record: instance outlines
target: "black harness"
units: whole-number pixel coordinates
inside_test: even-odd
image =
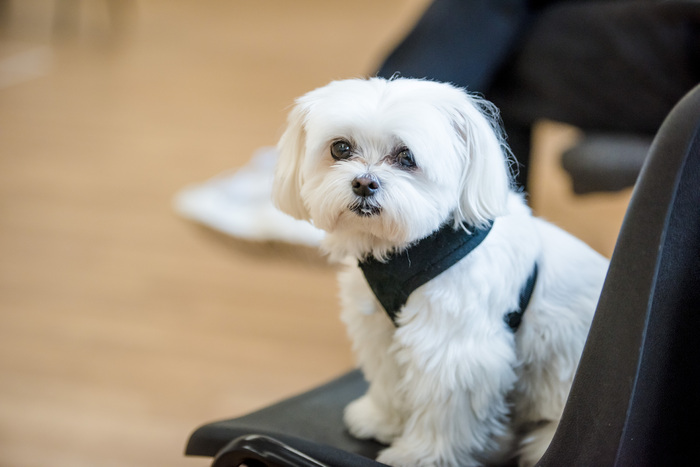
[[[404,250],[389,256],[388,260],[383,262],[370,257],[359,262],[359,266],[362,270],[369,285],[391,320],[397,326],[397,315],[413,291],[451,267],[481,244],[491,230],[493,224],[491,222],[487,227],[480,229],[455,229],[449,224]],[[519,309],[505,314],[504,320],[508,327],[514,332],[518,329],[533,292],[537,276],[537,264],[535,263],[531,274],[521,290]]]

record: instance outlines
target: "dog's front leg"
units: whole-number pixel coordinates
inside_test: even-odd
[[[346,408],[344,414],[344,422],[352,435],[361,439],[374,439],[385,444],[389,444],[400,435],[402,428],[402,416],[395,406],[395,400],[391,396],[391,392],[387,390],[390,382],[382,381],[383,378],[371,382],[367,393],[349,404]]]
[[[397,332],[396,338],[401,342],[402,348],[396,355],[404,373],[400,385],[400,399],[405,406],[404,411],[408,414],[403,433],[377,458],[381,462],[396,466],[473,466],[509,455],[513,445],[507,424],[509,409],[505,396],[512,388],[516,377],[513,367],[515,356],[512,340],[506,332],[458,332],[448,323],[433,323],[424,321],[419,328],[411,329],[413,322]]]
[[[371,313],[364,313],[355,306],[348,306],[342,314],[353,343],[354,351],[359,365],[370,384],[366,394],[349,404],[345,409],[344,418],[345,424],[352,435],[361,439],[374,439],[389,445],[402,431],[402,416],[398,410],[397,395],[397,386],[399,379],[399,370],[391,350],[395,328],[388,318],[378,311]]]

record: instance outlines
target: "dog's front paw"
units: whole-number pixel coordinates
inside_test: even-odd
[[[367,394],[347,405],[344,414],[344,420],[347,427],[351,434],[357,438],[362,439],[375,439],[380,442],[385,444],[389,444],[401,433],[401,427],[398,417],[393,416],[386,411],[378,407],[375,403]]]
[[[390,447],[380,452],[376,460],[381,463],[394,467],[410,467],[424,465],[420,463],[420,458],[414,457],[414,453],[395,447]]]

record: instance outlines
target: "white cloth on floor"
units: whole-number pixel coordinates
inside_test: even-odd
[[[325,233],[307,222],[298,220],[279,211],[271,201],[274,167],[278,154],[273,146],[257,151],[246,166],[231,172],[222,174],[206,182],[184,188],[175,196],[174,207],[176,212],[186,218],[232,236],[253,241],[277,241],[310,246],[317,246]]]

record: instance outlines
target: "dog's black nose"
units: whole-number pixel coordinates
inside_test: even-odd
[[[359,196],[364,197],[369,197],[375,194],[379,190],[380,186],[378,180],[374,177],[368,174],[354,178],[352,182],[352,188],[354,193]]]

